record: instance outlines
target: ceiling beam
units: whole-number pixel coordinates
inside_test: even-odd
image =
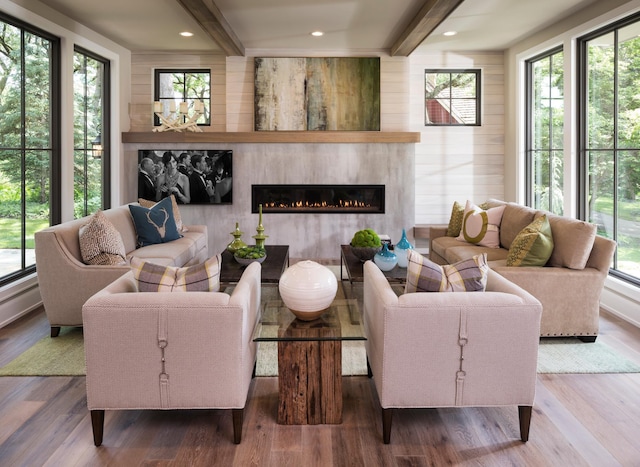
[[[223,50],[227,56],[245,56],[245,51],[244,47],[216,5],[213,0],[177,0],[192,16],[200,25],[204,30]]]
[[[442,22],[464,1],[462,0],[427,0],[418,13],[410,23],[408,27],[402,32],[391,48],[390,52],[391,56],[409,56],[433,31]]]

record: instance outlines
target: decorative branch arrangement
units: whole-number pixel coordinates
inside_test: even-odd
[[[197,125],[197,121],[204,112],[204,103],[196,99],[193,106],[192,114],[189,115],[188,102],[180,102],[178,111],[174,101],[170,101],[169,112],[168,116],[164,116],[162,102],[154,101],[154,113],[160,120],[162,126],[156,127],[151,131],[156,132],[173,131],[180,132],[185,131],[200,132],[204,131]]]

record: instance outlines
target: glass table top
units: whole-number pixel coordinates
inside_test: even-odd
[[[272,300],[264,303],[261,312],[261,316],[254,331],[253,340],[257,342],[282,341],[311,341],[334,340],[366,340],[362,320],[362,315],[356,299],[335,299],[325,313],[313,321],[304,321],[297,318],[284,304],[281,300]]]

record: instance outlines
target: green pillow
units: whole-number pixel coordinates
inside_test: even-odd
[[[515,238],[510,247],[506,262],[506,266],[544,266],[548,261],[552,253],[554,247],[554,243],[551,228],[546,214],[537,218],[527,226],[521,230]]]
[[[461,231],[464,213],[464,206],[456,201],[454,201],[448,227],[446,232],[446,236],[453,237],[458,237]]]

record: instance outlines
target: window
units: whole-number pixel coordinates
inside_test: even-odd
[[[458,125],[479,126],[481,122],[480,115],[480,70],[427,70],[425,72],[425,125]]]
[[[0,286],[35,272],[34,232],[48,226],[55,221],[59,221],[59,196],[52,199],[52,195],[58,192],[56,182],[60,167],[59,132],[59,40],[53,36],[0,13],[0,116],[0,211]]]
[[[563,174],[564,94],[563,90],[564,70],[563,50],[556,49],[526,62],[527,84],[527,104],[526,108],[527,134],[526,140],[527,188],[526,203],[530,206],[562,215],[564,210],[563,183]]]
[[[611,273],[640,286],[640,203],[638,198],[640,188],[640,75],[640,15],[635,15],[579,39],[580,103],[580,129],[579,146],[580,152],[581,214],[589,221],[597,224],[599,234],[617,241],[617,248]]]
[[[79,218],[94,213],[100,209],[106,209],[110,207],[109,163],[110,159],[109,144],[109,100],[108,96],[109,84],[109,61],[79,48],[76,48],[74,56],[74,217]]]
[[[164,115],[169,116],[178,108],[181,102],[186,102],[191,115],[194,108],[194,102],[201,101],[204,105],[204,112],[196,121],[198,125],[202,125],[209,126],[211,115],[211,81],[210,70],[174,70],[160,69],[155,71],[154,84],[155,92],[154,101],[159,101],[162,105]],[[155,115],[154,120],[154,126],[160,126],[160,119]]]

